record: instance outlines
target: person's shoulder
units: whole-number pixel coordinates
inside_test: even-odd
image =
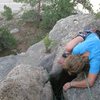
[[[98,38],[97,34],[94,32],[93,32],[87,37],[90,38],[94,39],[95,37],[95,39]]]

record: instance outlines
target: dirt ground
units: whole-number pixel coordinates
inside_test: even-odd
[[[26,22],[24,22],[19,19],[13,19],[10,21],[2,21],[2,19],[0,19],[0,23],[1,25],[0,26],[4,24],[8,27],[9,30],[12,30],[16,28],[19,30],[17,33],[13,33],[13,34],[17,41],[17,47],[15,51],[18,53],[23,52],[24,52],[32,45],[37,42],[41,40],[41,38],[45,37],[45,33],[40,29],[35,26],[34,23],[30,22],[24,23]]]
[[[18,33],[14,34],[15,38],[16,38],[18,43],[17,44],[17,48],[18,52],[22,52],[26,51],[29,47],[30,46],[33,44],[34,35],[36,34],[38,29],[34,26],[33,25],[32,23],[27,23],[25,24],[20,26],[19,31]]]

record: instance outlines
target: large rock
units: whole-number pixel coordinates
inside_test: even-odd
[[[9,56],[0,58],[0,82],[1,80],[0,87],[0,100],[41,100],[52,100],[52,93],[51,86],[48,80],[48,73],[47,75],[45,71],[43,71],[43,67],[47,69],[44,67],[46,65],[45,64],[50,67],[52,67],[54,56],[56,54],[46,54],[45,51],[45,47],[43,41],[40,42],[30,47],[27,51],[27,52],[19,54],[15,56]],[[44,58],[48,59],[46,61],[46,63],[42,63],[42,68],[40,63],[45,60]],[[28,87],[28,84],[30,88],[26,89],[25,87]],[[11,87],[15,84],[14,88]],[[18,65],[17,66],[17,67],[14,66]],[[16,87],[20,86],[19,87],[19,88]],[[18,97],[15,96],[18,95]],[[30,87],[32,86],[33,88]],[[6,93],[4,92],[7,91]],[[45,73],[45,77],[44,75]],[[27,90],[28,92],[26,92]],[[29,94],[27,93],[29,92]],[[25,95],[25,99],[24,97]],[[26,84],[23,84],[24,83]],[[16,88],[18,89],[15,89]],[[21,90],[23,91],[20,91]],[[19,91],[21,92],[18,92]],[[13,94],[15,95],[12,95]],[[10,99],[11,98],[13,99]],[[29,98],[31,99],[28,99]]]
[[[0,81],[4,79],[9,72],[13,69],[16,64],[16,63],[19,58],[19,56],[9,55],[11,56],[1,57],[0,60]]]
[[[51,71],[53,64],[54,58],[55,60],[56,53],[55,52],[50,54],[49,54],[44,57],[41,61],[39,65],[40,66],[41,66],[45,69],[46,69],[48,73]]]
[[[88,24],[92,22],[94,17],[92,15],[86,14],[76,14],[78,15],[73,15],[62,19],[58,21],[51,31],[50,30],[49,37],[52,39],[58,41],[65,37],[67,34],[67,37],[69,37],[74,33],[76,33],[83,30],[84,27]]]
[[[7,75],[7,76],[0,84],[0,100],[52,100],[52,92],[50,84],[48,80],[48,76],[46,72],[46,71],[41,68],[38,67],[36,68],[29,65],[26,65],[22,64],[17,66]]]
[[[17,65],[21,64],[25,63],[23,64],[28,64],[34,67],[38,66],[39,68],[42,64],[42,68],[43,67],[48,70],[49,69],[51,68],[55,57],[55,53],[50,53],[52,54],[48,53],[50,54],[44,53],[46,52],[44,43],[43,42],[43,41],[40,42],[30,47],[27,51],[28,52],[24,52],[15,56],[16,55],[14,55],[3,57],[0,58],[0,81],[4,79],[2,78],[5,78],[10,71]]]
[[[20,58],[17,63],[17,65],[22,64],[20,63],[29,64],[33,66],[39,66],[37,67],[41,66],[43,67],[48,71],[50,71],[51,67],[52,69],[53,62],[55,58],[56,53],[55,50],[52,50],[52,53],[46,53],[46,49],[43,41],[39,41],[41,42],[37,43],[29,48],[26,53],[23,53],[20,57]]]
[[[100,75],[99,75],[95,84],[91,89],[90,87],[90,92],[88,88],[82,89],[76,88],[72,88],[70,89],[66,92],[64,92],[64,100],[100,100]]]
[[[44,41],[40,41],[40,42],[35,44],[28,49],[27,52],[25,52],[21,58],[22,59],[18,59],[20,60],[16,63],[18,64],[22,63],[27,64],[29,64],[33,66],[38,66],[38,65],[41,61],[46,55],[45,50],[45,46],[43,42]]]

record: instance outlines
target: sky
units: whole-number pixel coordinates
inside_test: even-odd
[[[19,5],[15,3],[13,5],[13,0],[0,0],[0,10],[4,9],[3,8],[3,5],[6,3],[7,4],[14,9],[20,9],[17,7],[20,7],[21,4]],[[100,11],[100,7],[99,3],[100,5],[100,0],[91,0],[89,1],[93,4],[93,8],[95,12]],[[79,5],[78,8],[83,10],[84,9],[80,6],[82,5]],[[14,8],[14,7],[15,7],[16,8]],[[85,10],[85,12],[86,12],[86,11]]]
[[[96,11],[99,10],[100,12],[100,0],[91,0],[89,1],[93,4],[93,8],[95,12]]]
[[[100,0],[90,0],[90,2],[93,6],[93,9],[95,13],[99,12],[100,10]],[[78,4],[76,8],[77,9],[78,9],[84,13],[88,13],[88,11],[83,9],[83,6],[80,4]]]

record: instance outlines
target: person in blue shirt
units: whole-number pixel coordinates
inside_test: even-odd
[[[65,58],[67,57],[67,54],[71,52],[74,55],[79,55],[86,54],[84,55],[88,56],[89,60],[89,64],[90,66],[88,76],[87,78],[89,83],[90,87],[93,86],[98,74],[100,71],[100,40],[97,33],[95,32],[99,31],[100,33],[100,31],[93,28],[92,28],[88,30],[86,30],[78,35],[77,37],[72,40],[66,45],[64,54],[62,55],[62,59],[59,60],[59,63],[63,65],[64,59]],[[87,83],[85,78],[84,80],[78,81],[74,81],[68,82],[64,84],[63,88],[65,91],[70,88],[73,87],[79,88],[83,88],[87,87]]]

